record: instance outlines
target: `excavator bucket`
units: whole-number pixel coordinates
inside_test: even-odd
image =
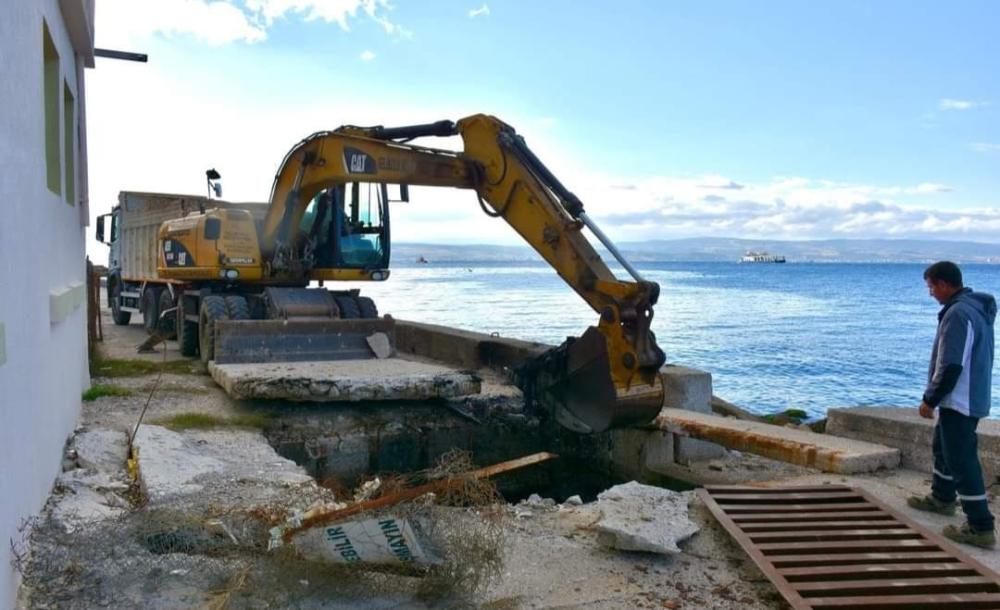
[[[215,326],[215,363],[220,364],[321,361],[376,358],[380,343],[388,353],[394,352],[395,327],[393,318],[369,319],[319,319],[219,320]]]
[[[663,387],[659,377],[654,375],[652,384],[638,383],[626,388],[617,386],[610,374],[611,369],[606,339],[596,328],[591,327],[579,338],[570,338],[562,345],[544,354],[518,371],[516,379],[530,402],[538,404],[551,413],[560,424],[573,431],[583,433],[594,433],[616,428],[647,423],[656,417],[662,407]]]

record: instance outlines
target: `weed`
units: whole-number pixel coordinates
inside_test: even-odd
[[[176,360],[159,362],[137,359],[129,359],[107,358],[97,350],[93,350],[91,354],[90,365],[91,376],[104,377],[135,377],[153,374],[161,372],[172,374],[192,374],[197,372],[189,360]]]
[[[115,396],[129,396],[135,393],[131,390],[121,386],[106,384],[94,384],[82,394],[82,400],[87,402],[95,400],[102,397]]]
[[[212,414],[192,412],[183,412],[151,422],[176,431],[192,429],[205,429],[221,427],[236,427],[265,429],[271,426],[273,422],[273,417],[261,414],[244,414],[227,417],[222,417]]]

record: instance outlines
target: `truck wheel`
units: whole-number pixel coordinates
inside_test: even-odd
[[[219,320],[226,320],[228,316],[225,299],[220,296],[205,296],[202,300],[199,316],[198,332],[199,342],[199,351],[202,362],[207,363],[214,359],[215,335],[214,337],[215,323]]]
[[[157,331],[157,323],[159,315],[159,299],[162,288],[153,286],[149,286],[143,291],[142,298],[142,305],[143,325],[148,335],[154,335]]]
[[[110,300],[113,320],[116,325],[128,325],[131,319],[131,312],[121,311],[121,296],[122,288],[120,279],[115,278],[110,288],[111,294]]]
[[[185,300],[183,296],[179,296],[177,306],[175,325],[180,353],[184,356],[189,357],[194,357],[198,356],[199,343],[198,330],[198,323],[185,320],[185,315],[184,306]]]
[[[247,320],[251,319],[249,306],[245,297],[238,295],[232,295],[224,297],[226,308],[228,315],[228,319],[235,320]]]
[[[378,318],[378,310],[373,300],[368,297],[362,297],[358,296],[356,300],[361,318],[366,319],[371,319]]]
[[[340,315],[341,319],[356,319],[361,317],[358,305],[354,298],[349,296],[337,296],[335,300],[340,311]]]
[[[162,316],[164,312],[174,307],[174,300],[169,289],[162,289],[158,300],[159,326],[159,332],[167,339],[172,340],[177,338],[176,316],[172,315]]]

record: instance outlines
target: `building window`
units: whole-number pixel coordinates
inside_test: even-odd
[[[59,56],[54,44],[47,23],[43,22],[43,51],[44,65],[43,76],[44,88],[45,144],[47,185],[50,191],[57,194],[61,193],[60,143],[59,132],[60,122],[59,101]]]
[[[64,97],[63,101],[64,129],[64,153],[66,173],[65,184],[65,199],[70,206],[75,205],[75,180],[76,176],[75,159],[75,140],[74,135],[76,131],[74,125],[75,98],[69,87],[68,83],[64,82]]]

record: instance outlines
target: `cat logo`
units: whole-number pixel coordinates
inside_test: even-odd
[[[344,161],[346,171],[351,174],[377,174],[376,165],[373,158],[363,151],[349,147],[345,147],[344,152]]]

